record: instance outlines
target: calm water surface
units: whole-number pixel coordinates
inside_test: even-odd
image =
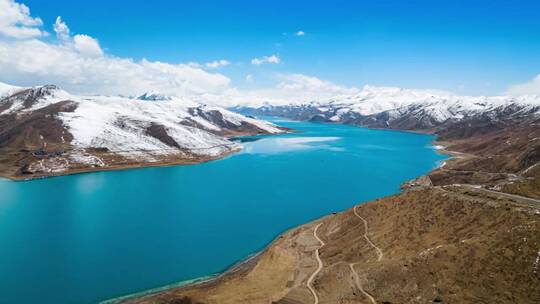
[[[24,182],[0,181],[0,303],[95,303],[102,300],[222,271],[232,264],[261,249],[280,233],[289,228],[335,211],[346,209],[358,203],[398,192],[401,182],[428,172],[444,158],[430,147],[431,136],[400,132],[372,130],[347,126],[315,124],[302,122],[276,121],[276,123],[302,131],[301,133],[273,136],[244,143],[245,150],[223,160],[197,165],[83,174]]]

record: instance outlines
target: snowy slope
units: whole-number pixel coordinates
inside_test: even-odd
[[[7,126],[6,133],[10,136],[0,139],[0,149],[35,151],[36,147],[47,152],[39,152],[48,155],[55,152],[54,157],[40,160],[39,164],[34,164],[32,168],[39,171],[54,170],[59,172],[76,163],[106,166],[99,155],[120,155],[122,159],[129,159],[142,162],[169,161],[173,158],[191,157],[195,155],[211,157],[215,157],[240,148],[240,144],[227,140],[228,136],[280,133],[284,131],[268,122],[250,118],[218,107],[211,107],[188,100],[154,93],[148,93],[135,98],[108,96],[83,96],[71,94],[52,85],[32,88],[16,88],[1,84],[0,89],[7,94],[16,93],[0,99],[0,124]],[[58,150],[62,156],[57,158]]]
[[[297,119],[356,124],[377,127],[386,127],[413,130],[428,130],[450,121],[454,122],[483,115],[487,118],[495,119],[501,115],[507,117],[523,115],[540,115],[540,96],[522,96],[518,97],[502,96],[488,97],[458,96],[446,92],[425,90],[411,90],[398,88],[365,86],[359,94],[337,96],[328,100],[314,102],[307,104],[292,104],[285,106],[278,106],[266,105],[259,107],[237,107],[233,109],[243,114],[260,115],[277,115]]]
[[[424,103],[431,102],[435,100],[449,97],[448,93],[437,91],[433,91],[411,90],[399,88],[365,86],[362,91],[357,94],[348,96],[338,96],[325,102],[333,107],[340,107],[349,109],[354,112],[363,115],[370,115],[393,109],[395,109],[410,105],[414,103]]]

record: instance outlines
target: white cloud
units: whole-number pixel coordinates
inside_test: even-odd
[[[4,36],[19,39],[24,39],[46,35],[47,33],[37,28],[43,24],[40,18],[35,18],[31,17],[29,8],[23,4],[16,3],[14,0],[0,0],[0,36]]]
[[[247,76],[246,74],[245,80],[248,82],[252,82],[253,80],[253,75],[249,74]]]
[[[305,34],[305,32],[301,30],[297,32],[294,34],[297,36],[304,36]]]
[[[205,63],[205,65],[207,68],[211,68],[213,69],[230,65],[230,62],[226,60],[218,60],[214,61]]]
[[[218,93],[228,88],[230,81],[227,77],[219,74],[212,74],[185,64],[170,64],[161,62],[144,60],[137,61],[127,58],[121,58],[110,56],[87,56],[82,54],[76,49],[68,45],[56,45],[33,39],[13,42],[0,42],[0,80],[10,83],[25,85],[36,85],[48,83],[56,84],[69,91],[76,93],[89,93],[134,95],[153,90],[169,94],[187,95],[204,93],[209,92]]]
[[[82,55],[90,57],[95,57],[102,56],[104,53],[100,46],[98,41],[94,38],[87,35],[80,34],[76,35],[71,39],[70,30],[66,23],[58,16],[53,27],[56,34],[57,39],[62,43],[66,45],[70,45]]]
[[[255,58],[251,60],[251,64],[256,65],[261,65],[267,63],[275,64],[279,64],[281,61],[280,57],[276,55],[273,55],[269,56],[264,56],[260,58]]]
[[[193,68],[202,68],[202,65],[201,64],[197,62],[192,61],[185,64]]]
[[[277,83],[274,87],[241,91],[236,89],[229,89],[219,96],[207,95],[205,97],[208,101],[225,106],[244,105],[259,105],[265,102],[276,104],[304,103],[307,102],[327,99],[339,95],[346,95],[359,93],[361,90],[354,87],[350,88],[338,85],[328,81],[322,80],[316,77],[299,74],[279,74],[277,77]]]
[[[301,92],[305,94],[313,93],[314,96],[331,96],[345,94],[353,94],[358,92],[358,89],[354,88],[347,88],[333,83],[329,81],[322,80],[316,77],[299,74],[284,74],[279,77],[283,80],[275,87],[284,91],[297,92]]]
[[[97,39],[86,35],[78,34],[72,35],[68,25],[59,17],[55,20],[54,29],[57,39],[52,41],[41,39],[43,33],[39,27],[41,21],[30,16],[28,8],[8,0],[0,0],[0,18],[7,16],[5,8],[6,3],[19,9],[8,14],[22,14],[28,21],[18,22],[0,20],[0,81],[22,86],[49,84],[55,84],[70,92],[81,94],[138,95],[147,91],[154,91],[226,106],[268,101],[279,103],[302,102],[355,92],[355,88],[347,88],[310,76],[299,74],[277,75],[273,87],[250,90],[240,90],[231,86],[231,80],[223,74],[210,72],[203,69],[211,69],[229,65],[229,61],[223,59],[205,63],[192,62],[183,64],[178,64],[118,57],[106,53],[100,46]],[[276,54],[253,59],[251,64],[258,65],[269,63],[276,64],[282,62]],[[27,30],[26,34],[6,35],[6,24],[19,27],[23,24]],[[253,75],[246,75],[246,81],[253,81]],[[8,20],[17,20],[21,17],[9,17]]]
[[[62,41],[66,41],[70,39],[70,31],[68,27],[65,22],[63,22],[60,16],[58,16],[53,27],[56,34],[57,39]]]
[[[222,67],[227,66],[231,64],[229,61],[223,59],[221,60],[217,60],[209,62],[203,63],[192,61],[185,64],[187,65],[194,68],[203,69],[203,68],[210,69],[216,69]]]
[[[102,56],[103,52],[97,40],[87,35],[83,35],[79,34],[74,36],[73,39],[74,43],[74,47],[80,54],[84,56],[95,57]]]
[[[220,94],[229,89],[230,79],[224,75],[207,72],[192,64],[173,64],[143,59],[139,61],[105,54],[96,39],[87,35],[78,34],[71,37],[69,27],[58,17],[54,25],[57,41],[50,42],[39,39],[43,32],[34,26],[41,26],[41,20],[30,16],[28,8],[12,1],[0,0],[0,81],[24,86],[48,84],[55,84],[73,93],[134,95],[149,91],[159,91],[167,94],[188,95],[209,93]],[[13,26],[20,27],[24,25],[24,30],[13,30]],[[227,62],[222,60],[216,63],[222,66]],[[210,62],[209,67],[216,66]]]
[[[536,94],[540,95],[540,73],[533,78],[533,79],[528,82],[520,84],[513,85],[508,88],[506,92],[506,94],[513,95]]]

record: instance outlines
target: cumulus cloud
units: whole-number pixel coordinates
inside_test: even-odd
[[[38,28],[42,23],[41,18],[35,18],[31,17],[29,8],[23,4],[16,3],[14,0],[0,0],[0,36],[9,37],[19,39],[24,39],[43,36],[47,33]]]
[[[508,88],[506,93],[512,95],[536,94],[540,95],[540,74],[536,76],[531,80],[525,83],[513,85]]]
[[[61,41],[66,41],[70,39],[70,31],[68,27],[65,22],[63,22],[60,16],[58,16],[53,27],[56,34],[57,39]]]
[[[227,90],[222,96],[204,96],[210,101],[224,106],[245,105],[260,105],[266,102],[274,104],[295,104],[322,100],[341,95],[346,95],[360,93],[360,89],[352,87],[351,88],[338,85],[328,81],[322,80],[316,77],[302,74],[277,74],[277,83],[272,87],[260,89],[246,90],[241,91],[234,89]]]
[[[70,34],[70,30],[66,23],[58,16],[53,26],[55,32],[58,40],[62,43],[66,45],[70,45],[82,55],[90,57],[95,57],[102,56],[104,53],[100,46],[98,41],[94,38],[87,35],[80,34],[76,35],[72,38]]]
[[[31,17],[28,7],[9,0],[0,0],[0,81],[24,86],[48,84],[56,84],[65,89],[74,93],[134,95],[153,90],[165,93],[185,96],[193,94],[219,94],[230,88],[230,79],[223,75],[205,71],[191,64],[174,64],[143,59],[138,61],[128,58],[122,58],[106,54],[100,46],[98,40],[87,35],[79,34],[71,36],[69,26],[58,16],[53,27],[57,37],[56,41],[47,41],[40,39],[44,32],[38,27],[42,25],[41,20]],[[227,65],[228,61],[221,60],[208,64],[209,68]]]
[[[103,52],[97,40],[87,35],[75,35],[73,38],[74,43],[74,47],[78,52],[84,56],[95,57],[102,56]]]
[[[38,40],[25,40],[12,42],[0,42],[0,68],[2,80],[8,82],[17,84],[23,82],[24,85],[35,85],[49,83],[56,84],[70,91],[77,93],[89,93],[133,95],[148,91],[156,90],[164,93],[184,95],[210,92],[217,93],[229,86],[230,80],[223,75],[209,73],[185,64],[172,64],[145,60],[137,61],[127,58],[120,58],[112,56],[90,56],[84,55],[77,49],[70,45],[56,44],[51,44]]]
[[[202,68],[211,69],[215,69],[226,66],[232,64],[228,61],[223,59],[221,60],[217,60],[204,63],[195,62],[193,61],[186,63],[189,66],[195,68],[204,69]]]
[[[294,34],[297,36],[304,36],[305,34],[305,32],[301,30],[297,32]]]
[[[251,64],[256,65],[261,65],[266,63],[275,64],[279,64],[281,61],[280,57],[276,55],[273,55],[269,56],[264,56],[260,58],[254,58],[251,60]]]
[[[275,87],[284,91],[301,92],[306,94],[313,93],[318,96],[330,96],[346,94],[354,94],[358,92],[358,88],[347,88],[333,83],[329,81],[322,80],[316,77],[299,74],[286,74],[279,77],[283,80]]]
[[[207,68],[211,68],[213,69],[230,65],[230,62],[226,60],[218,60],[214,61],[205,63],[205,65]]]

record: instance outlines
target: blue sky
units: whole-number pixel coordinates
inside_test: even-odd
[[[347,87],[360,87],[364,84],[448,90],[460,94],[501,94],[513,84],[526,83],[540,73],[540,1],[461,0],[443,1],[434,0],[418,1],[251,1],[115,1],[21,0],[31,11],[31,15],[42,19],[44,30],[53,33],[52,26],[57,16],[61,16],[73,33],[83,33],[96,38],[106,53],[115,56],[173,63],[204,62],[223,59],[229,61],[230,65],[218,69],[219,73],[228,76],[235,87],[242,88],[264,87],[272,84],[276,75],[296,73],[313,76]],[[251,65],[251,59],[276,54],[282,61],[278,64]],[[257,81],[245,81],[248,74]],[[299,31],[306,32],[302,37],[294,34]],[[42,39],[54,39],[54,34]]]

